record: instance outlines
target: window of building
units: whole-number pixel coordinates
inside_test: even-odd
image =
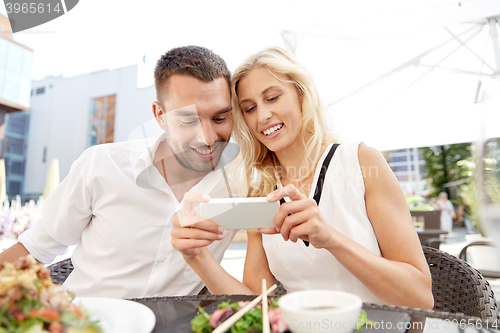
[[[12,181],[7,183],[9,184],[8,189],[7,193],[8,192],[10,194],[20,194],[21,192],[21,184],[20,182]]]
[[[88,146],[91,146],[104,143],[110,143],[114,141],[114,129],[115,113],[116,95],[110,95],[91,99],[90,102],[89,121],[88,140]]]
[[[45,87],[39,87],[41,88],[37,88],[36,91],[36,95],[44,94],[45,92]]]
[[[407,171],[408,169],[406,165],[399,165],[397,166],[391,166],[391,168],[393,171],[394,172],[398,172]]]
[[[6,144],[5,150],[5,154],[10,154],[24,156],[24,140],[8,136],[5,140]]]
[[[10,115],[9,114],[8,121],[6,131],[9,133],[25,134],[26,130],[27,122],[28,119],[27,115],[19,114],[14,115],[16,116]]]
[[[22,162],[12,162],[10,173],[18,175],[23,175],[24,171],[23,164]]]
[[[395,156],[392,158],[392,162],[406,162],[407,160],[406,154],[405,156]]]

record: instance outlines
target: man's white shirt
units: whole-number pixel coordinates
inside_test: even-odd
[[[100,145],[89,148],[74,162],[68,175],[47,199],[42,204],[42,217],[31,229],[20,235],[18,239],[35,258],[44,263],[51,263],[56,256],[66,252],[68,247],[77,244],[72,255],[72,261],[75,268],[63,285],[78,296],[126,298],[196,294],[203,288],[203,282],[183,259],[181,254],[171,246],[171,219],[181,206],[160,173],[152,164],[152,157],[163,137],[159,136],[156,140],[141,140]],[[202,192],[214,197],[229,197],[221,170],[212,171],[189,191]],[[235,234],[236,230],[225,230],[225,239],[213,243],[208,248],[215,258],[220,262],[227,247]]]

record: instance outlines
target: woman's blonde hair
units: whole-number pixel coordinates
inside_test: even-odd
[[[251,72],[255,68],[259,67],[265,69],[279,80],[284,77],[295,86],[299,99],[302,104],[302,126],[301,130],[305,153],[301,168],[306,170],[305,174],[298,172],[304,180],[313,172],[320,155],[321,145],[339,141],[327,131],[325,116],[325,107],[320,98],[311,75],[304,66],[299,63],[294,56],[282,48],[273,46],[256,53],[245,60],[234,72],[231,83],[233,114],[233,136],[236,142],[240,146],[243,169],[246,176],[246,186],[241,186],[245,196],[264,196],[273,191],[279,182],[283,171],[275,154],[253,136],[244,119],[243,114],[240,108],[237,93],[238,82]]]

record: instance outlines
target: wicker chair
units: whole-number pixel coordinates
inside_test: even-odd
[[[492,289],[481,273],[463,261],[449,254],[431,247],[423,246],[423,251],[430,269],[432,280],[432,290],[435,304],[433,309],[453,313],[462,313],[466,315],[478,317],[485,321],[491,321],[498,320],[498,314],[497,307]]]
[[[493,255],[495,255],[497,250],[493,242],[487,241],[476,241],[468,244],[462,249],[459,255],[460,259],[466,262],[469,262],[467,258],[467,251],[469,248],[472,250],[479,246],[486,247],[490,250],[495,249]],[[485,269],[476,266],[477,268],[485,278],[491,278],[495,279],[500,278],[500,270],[498,270],[498,259],[492,266],[490,263],[489,268],[491,269]],[[495,265],[497,267],[491,267]],[[473,261],[471,264],[474,265]],[[492,255],[492,253],[487,254]],[[483,255],[485,254],[481,253]]]
[[[69,275],[73,269],[73,266],[70,258],[69,258],[53,264],[47,267],[50,269],[52,279],[55,284],[62,284],[66,279]]]

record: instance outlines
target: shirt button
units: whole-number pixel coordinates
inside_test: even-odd
[[[166,262],[166,257],[161,257],[159,260],[159,264],[162,264]]]

